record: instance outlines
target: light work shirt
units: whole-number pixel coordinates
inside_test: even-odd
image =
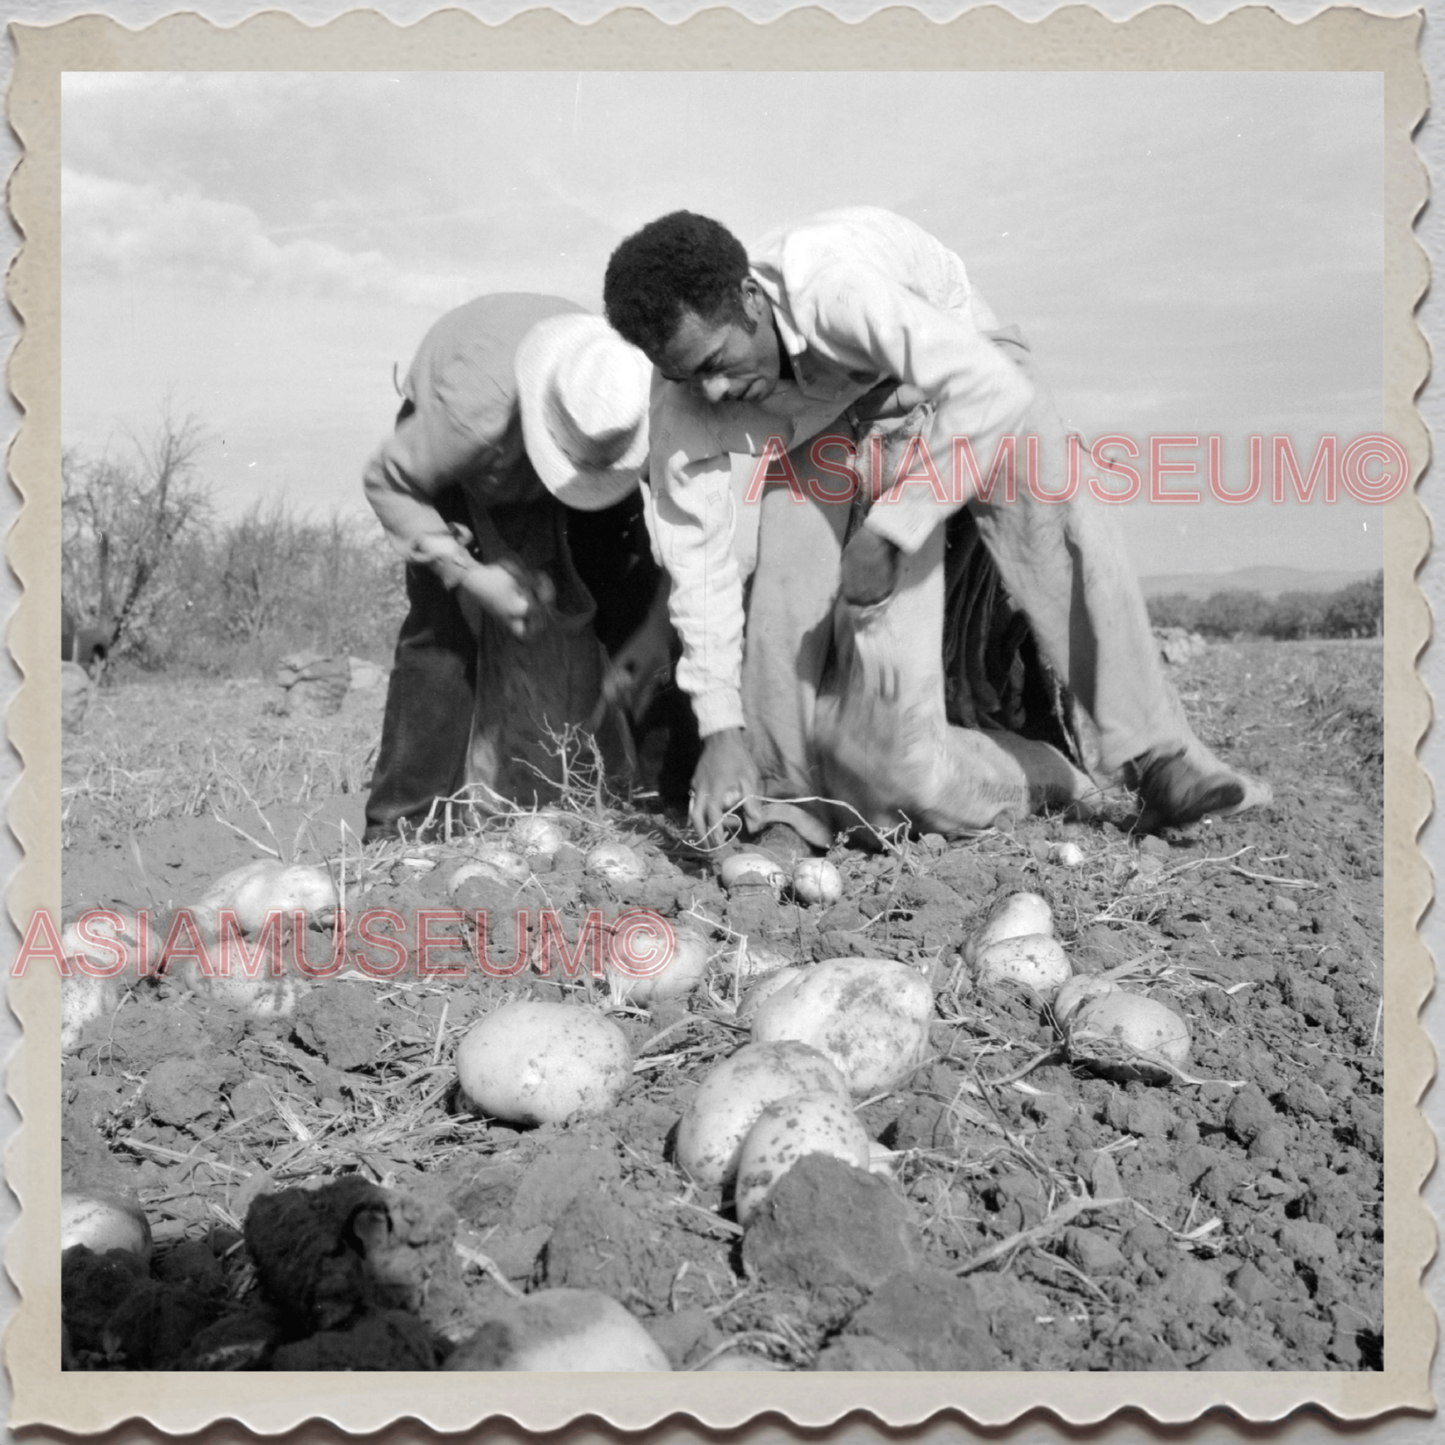
[[[435,507],[434,500],[445,487],[460,486],[474,521],[482,521],[493,506],[537,500],[546,493],[524,449],[514,367],[516,351],[531,328],[548,317],[582,310],[575,303],[553,296],[520,293],[483,296],[447,313],[432,326],[421,343],[403,384],[404,407],[393,432],[367,464],[363,480],[365,492],[395,550],[408,562],[429,566],[450,586],[472,562]]]
[[[795,376],[761,403],[705,403],[684,385],[653,376],[649,519],[659,557],[672,579],[670,610],[683,650],[676,677],[692,701],[702,736],[743,725],[741,678],[743,623],[742,575],[733,548],[740,518],[729,453],[761,454],[771,436],[792,449],[829,429],[857,399],[883,382],[905,383],[919,390],[934,406],[928,450],[946,486],[952,487],[953,438],[965,436],[985,469],[1001,440],[1020,425],[1033,399],[1033,387],[985,334],[999,328],[996,318],[971,284],[961,259],[915,223],[880,208],[858,207],[829,212],[765,238],[751,254],[751,272],[768,299]],[[871,508],[865,525],[912,554],[951,510],[922,485]]]

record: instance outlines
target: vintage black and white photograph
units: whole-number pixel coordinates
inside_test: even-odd
[[[62,909],[51,941],[33,927],[25,948],[62,975],[62,1367],[75,1371],[1375,1372],[1384,1369],[1384,515],[1414,480],[1385,413],[1383,80],[1377,72],[819,72],[66,72],[61,85]]]

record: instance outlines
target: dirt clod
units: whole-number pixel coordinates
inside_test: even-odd
[[[813,1291],[838,1288],[873,1289],[896,1274],[914,1269],[922,1261],[919,1241],[905,1201],[885,1181],[826,1155],[807,1155],[783,1176],[755,1215],[743,1242],[743,1261],[748,1273],[772,1285]]]
[[[363,983],[334,983],[328,987],[313,991],[300,1001],[296,1011],[295,1032],[302,1043],[320,1056],[334,1069],[346,1071],[374,1062],[379,1046],[383,1012],[376,1001],[374,986]]]
[[[988,1370],[996,1367],[1000,1355],[989,1335],[988,1326],[969,1282],[938,1271],[928,1270],[894,1276],[884,1283],[849,1321],[846,1332],[869,1336],[902,1352],[920,1370]]]
[[[106,686],[66,749],[63,906],[157,899],[158,920],[258,853],[243,833],[328,868],[347,894],[348,950],[394,971],[383,979],[309,982],[292,1017],[258,1019],[180,976],[127,980],[62,1064],[61,1160],[65,1186],[138,1199],[156,1241],[150,1267],[122,1255],[63,1261],[67,1369],[418,1368],[509,1359],[523,1301],[550,1285],[607,1291],[682,1369],[720,1349],[780,1369],[1281,1370],[1383,1368],[1383,933],[1379,646],[1373,644],[1214,644],[1174,668],[1185,704],[1211,749],[1274,785],[1274,806],[1140,840],[1111,801],[1098,822],[1028,819],[971,839],[892,840],[887,848],[834,850],[846,891],[831,909],[723,892],[677,816],[579,794],[567,818],[572,844],[522,887],[477,879],[453,896],[448,882],[468,856],[511,837],[508,820],[444,820],[438,838],[358,847],[366,774],[381,724],[382,693],[350,695],[334,718],[276,723],[232,683],[194,683],[216,721],[200,750],[168,737],[176,768],[136,755],[155,690]],[[888,1179],[821,1158],[793,1168],[742,1237],[723,1199],[688,1187],[668,1139],[707,1073],[748,1036],[733,1014],[738,935],[792,963],[840,956],[898,958],[930,981],[936,1000],[925,1067],[859,1113],[869,1137],[891,1150]],[[1165,1002],[1190,1024],[1192,1082],[1133,1077],[1103,1061],[1040,1058],[1059,1036],[1039,998],[1019,988],[974,989],[959,947],[1006,893],[1043,892],[1076,973],[1122,969],[1124,986]],[[454,1054],[467,1029],[505,1002],[528,996],[607,1010],[628,1034],[638,1066],[617,1106],[599,1119],[514,1129],[456,1109]],[[570,945],[593,905],[610,917],[641,902],[708,940],[708,988],[647,1018],[580,973],[484,973],[466,948],[432,955],[462,970],[449,978],[416,970],[420,909],[485,907],[494,969],[539,943],[538,908],[553,908]],[[601,841],[623,841],[649,858],[649,879],[625,898],[581,869]],[[1097,1200],[1126,1200],[1031,1234],[1083,1184]],[[400,917],[373,930],[403,948],[403,959],[355,931],[364,910]],[[1062,838],[1084,850],[1079,869],[1047,861]]]

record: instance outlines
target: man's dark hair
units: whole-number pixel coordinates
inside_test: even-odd
[[[720,223],[692,212],[676,211],[653,221],[620,243],[609,258],[604,280],[604,304],[607,320],[626,340],[654,356],[670,341],[686,309],[711,322],[723,319],[740,321],[751,332],[755,327],[744,312],[739,285],[749,274],[748,256],[742,244]]]

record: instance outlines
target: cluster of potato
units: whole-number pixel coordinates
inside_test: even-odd
[[[752,1039],[709,1072],[677,1125],[675,1161],[690,1181],[732,1203],[739,1223],[749,1228],[780,1179],[807,1154],[826,1153],[858,1169],[883,1168],[887,1152],[871,1142],[856,1111],[857,1101],[896,1090],[927,1057],[934,990],[917,968],[888,959],[837,958],[801,965],[752,945],[737,950],[731,968],[752,985],[737,1009]],[[634,1061],[627,1034],[605,1011],[589,1004],[516,999],[489,1012],[461,1039],[456,1056],[460,1102],[476,1113],[522,1126],[560,1123],[611,1109],[632,1080]],[[1046,900],[1032,892],[1006,897],[962,947],[963,957],[980,989],[1008,981],[1028,987],[1050,1006],[1071,1051],[1081,1057],[1103,1041],[1129,1053],[1182,1065],[1190,1050],[1187,1026],[1171,1009],[1098,976],[1075,976]],[[584,1354],[614,1369],[668,1369],[663,1353],[625,1309],[603,1296],[563,1300],[555,1290],[509,1303],[508,1336],[519,1344],[505,1364],[473,1362],[463,1346],[449,1368],[577,1369],[582,1334],[590,1336]],[[244,934],[255,936],[273,911],[325,920],[338,901],[326,871],[261,862],[227,874],[192,911],[212,931],[222,907],[233,910]],[[609,992],[614,1003],[646,1006],[685,997],[705,981],[710,949],[704,936],[658,922],[651,944],[660,967],[620,969],[609,959]],[[479,845],[448,879],[452,892],[474,875],[515,886],[530,876],[535,860],[570,843],[563,819],[526,815],[514,821],[506,842]],[[839,870],[827,859],[803,859],[789,872],[763,853],[739,852],[723,862],[720,880],[729,891],[760,886],[807,904],[831,904],[844,890]],[[149,1250],[149,1232],[133,1208],[112,1200],[68,1199],[62,1226],[65,1242]],[[623,843],[602,843],[585,856],[585,869],[625,890],[648,877],[647,860]],[[286,1009],[273,980],[235,980],[236,1002],[253,1009]],[[158,944],[137,935],[136,920],[123,916],[113,931],[114,946],[142,952]],[[633,932],[630,957],[649,956],[649,939]],[[717,1368],[762,1367],[760,1362],[718,1362]]]
[[[965,961],[972,965],[980,985],[1008,979],[1027,985],[1048,1002],[1072,1052],[1083,1057],[1104,1042],[1146,1062],[1155,1057],[1179,1068],[1187,1061],[1192,1040],[1184,1020],[1167,1005],[1125,989],[1111,978],[1091,975],[1075,976],[1066,952],[1053,933],[1053,918],[1048,903],[1039,894],[1020,892],[1006,898],[964,948]]]
[[[339,903],[335,882],[327,868],[266,859],[249,863],[220,877],[200,899],[159,916],[128,908],[85,910],[63,928],[60,943],[72,971],[62,979],[62,1053],[78,1048],[86,1026],[117,1007],[123,980],[152,976],[160,966],[167,938],[175,924],[182,974],[192,987],[205,990],[258,1018],[284,1016],[295,1010],[299,980],[287,969],[276,975],[264,966],[248,973],[234,955],[228,973],[219,973],[217,952],[222,911],[230,913],[243,942],[262,938],[269,922],[276,919],[276,944],[297,921],[328,925]],[[190,949],[199,944],[212,957],[213,972],[205,972]],[[179,925],[177,916],[184,912],[191,918],[191,929]]]

